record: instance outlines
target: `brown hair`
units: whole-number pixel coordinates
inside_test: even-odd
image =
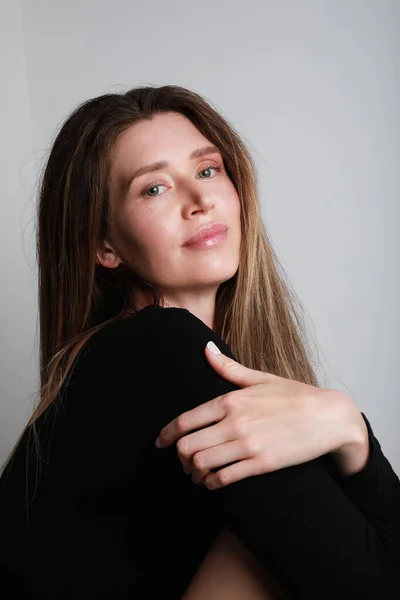
[[[143,119],[151,119],[154,114],[175,111],[187,117],[208,140],[219,148],[228,174],[237,190],[241,204],[242,247],[239,268],[234,277],[220,285],[216,300],[214,327],[217,334],[226,341],[239,362],[245,366],[318,386],[307,343],[300,304],[290,286],[269,240],[261,216],[256,169],[249,151],[234,127],[201,95],[182,87],[167,85],[159,87],[148,86],[135,88],[121,94],[107,94],[82,102],[67,118],[56,136],[40,180],[37,245],[40,345],[40,398],[27,426],[32,425],[53,401],[65,377],[66,366],[74,350],[86,335],[125,315],[128,307],[133,306],[133,287],[149,285],[123,265],[114,270],[103,268],[97,260],[96,249],[110,233],[110,209],[109,178],[113,147],[126,129]],[[153,285],[154,304],[163,304],[163,292]]]

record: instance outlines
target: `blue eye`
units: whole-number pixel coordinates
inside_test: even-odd
[[[154,194],[150,193],[154,190],[160,187],[167,187],[162,184],[152,184],[152,185],[145,189],[143,193],[144,196],[151,197],[155,197],[159,195],[158,193]],[[222,166],[208,165],[207,166],[202,168],[199,172],[198,175],[203,172],[212,170],[213,169],[217,172],[222,170]],[[203,178],[212,178],[210,177],[200,177]]]
[[[200,173],[211,170],[211,169],[215,169],[217,171],[221,170],[221,167],[218,167],[213,165],[209,165],[209,166],[203,168],[199,173]],[[210,177],[205,177],[208,178]]]
[[[155,189],[161,187],[163,187],[162,184],[155,184],[145,190],[144,195],[148,195],[149,197],[153,197],[157,195],[159,194],[154,194],[148,193]]]

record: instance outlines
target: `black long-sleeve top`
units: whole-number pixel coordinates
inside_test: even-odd
[[[220,530],[227,526],[278,581],[291,600],[400,600],[400,481],[385,456],[366,416],[362,413],[369,431],[370,455],[364,470],[343,479],[337,474],[330,455],[270,473],[253,476],[213,491],[193,483],[190,475],[185,475],[174,444],[164,449],[155,448],[155,440],[163,426],[179,414],[220,395],[240,388],[220,377],[208,363],[203,350],[210,339],[228,356],[235,359],[229,347],[207,326],[187,310],[150,306],[93,334],[75,358],[70,378],[65,381],[55,401],[37,421],[38,446],[30,428],[26,431],[14,457],[0,480],[0,598],[80,599],[131,598],[180,598]]]

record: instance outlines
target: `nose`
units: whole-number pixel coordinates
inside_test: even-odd
[[[210,192],[212,191],[206,189],[206,186],[197,185],[193,183],[187,191],[184,202],[185,210],[190,214],[191,214],[200,210],[207,212],[213,208],[215,204],[215,196]]]

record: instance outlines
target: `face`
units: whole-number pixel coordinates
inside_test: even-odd
[[[192,152],[212,145],[187,118],[180,114],[171,112],[153,116],[151,121],[144,120],[132,126],[120,136],[112,157],[111,180],[111,204],[113,229],[112,240],[107,240],[98,254],[99,261],[106,267],[115,268],[121,262],[132,268],[138,276],[151,284],[161,285],[172,305],[190,308],[197,304],[215,303],[215,296],[219,285],[233,276],[238,269],[241,239],[240,214],[240,202],[236,189],[225,170],[221,153],[209,150],[200,156],[191,157]],[[216,245],[199,249],[182,245],[201,228],[211,222],[224,223],[228,228],[225,240]],[[140,174],[132,180],[134,172],[157,161],[167,161],[153,171]],[[151,302],[142,299],[142,306]]]

